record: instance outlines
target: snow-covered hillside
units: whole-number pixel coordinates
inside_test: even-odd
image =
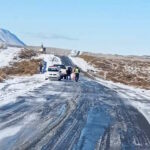
[[[22,50],[20,48],[10,47],[6,48],[8,49],[1,49],[0,52],[0,68],[4,68],[3,67],[9,66],[10,63],[14,62],[14,59],[12,59],[16,56],[18,56],[18,53]]]
[[[146,89],[150,89],[150,60],[148,59],[144,59],[143,57],[139,57],[135,56],[131,58],[132,57],[124,56],[117,56],[101,55],[95,56],[91,55],[87,55],[83,53],[79,58],[81,58],[86,62],[91,66],[92,66],[98,70],[96,76],[100,78],[118,83],[122,83],[128,85]]]
[[[25,44],[15,35],[9,31],[4,29],[0,29],[0,44],[4,44],[16,46],[25,46]]]

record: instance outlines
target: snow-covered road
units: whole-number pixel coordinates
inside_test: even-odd
[[[42,78],[38,80],[35,76],[30,81],[26,79],[18,81],[18,85],[14,85],[17,91],[17,86],[22,85],[34,84],[41,82],[40,86],[27,90],[14,98],[13,93],[10,99],[11,103],[3,103],[0,107],[0,150],[22,150],[26,149],[45,150],[65,150],[72,149],[77,150],[112,149],[116,150],[123,149],[150,149],[150,126],[148,122],[139,110],[129,103],[128,103],[126,98],[122,96],[117,91],[117,87],[115,90],[86,77],[81,75],[80,81],[76,83],[72,81],[63,81],[59,82],[45,81]],[[6,93],[10,90],[14,83],[9,84],[3,85],[3,92]],[[67,65],[71,65],[71,61],[66,57],[62,57],[62,62]],[[142,102],[142,97],[138,100]]]

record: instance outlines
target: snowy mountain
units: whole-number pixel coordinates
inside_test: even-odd
[[[0,44],[5,44],[15,46],[25,46],[25,44],[15,35],[9,31],[4,29],[0,29]]]

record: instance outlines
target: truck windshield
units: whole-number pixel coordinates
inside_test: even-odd
[[[48,68],[48,71],[58,72],[59,70],[56,68]]]
[[[58,65],[60,64],[56,65],[58,64],[54,65],[55,66],[62,69],[66,69],[65,65]]]

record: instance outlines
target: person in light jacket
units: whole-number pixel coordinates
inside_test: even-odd
[[[75,80],[77,83],[79,79],[80,69],[76,66],[74,70],[75,76]]]

